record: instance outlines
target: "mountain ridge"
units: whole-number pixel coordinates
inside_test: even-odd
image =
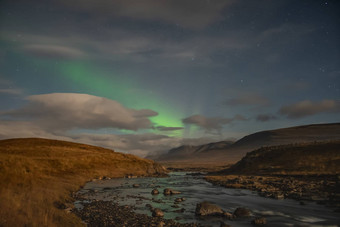
[[[328,123],[326,124],[317,124],[303,125],[292,127],[261,131],[253,133],[243,137],[235,142],[231,144],[226,141],[223,141],[195,146],[185,145],[169,150],[168,153],[162,155],[157,158],[153,159],[161,162],[196,162],[198,163],[203,161],[212,163],[217,162],[230,164],[239,161],[246,153],[264,146],[270,146],[306,142],[322,141],[329,140],[340,139],[340,123]]]

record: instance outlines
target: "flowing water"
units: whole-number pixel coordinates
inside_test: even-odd
[[[95,199],[108,201],[113,200],[121,205],[134,205],[136,213],[152,214],[146,204],[150,204],[155,208],[159,208],[165,213],[164,218],[169,219],[175,219],[179,222],[183,223],[194,222],[210,226],[220,226],[220,222],[222,221],[233,226],[251,226],[251,220],[255,217],[245,218],[239,218],[231,221],[223,218],[215,217],[201,219],[195,215],[196,204],[204,201],[208,201],[219,206],[225,211],[232,212],[238,207],[246,207],[251,210],[253,216],[261,216],[267,219],[268,226],[338,226],[340,223],[339,213],[335,213],[330,208],[310,202],[302,205],[297,201],[288,199],[284,200],[277,200],[258,196],[256,192],[252,192],[248,190],[234,189],[229,189],[213,185],[202,178],[202,176],[192,176],[185,173],[173,172],[166,178],[138,178],[130,179],[126,178],[89,182],[84,187],[79,193],[84,195],[88,201]],[[166,187],[181,192],[181,194],[164,196],[162,192]],[[174,199],[184,197],[186,200],[175,205]],[[151,195],[151,190],[156,188],[160,191],[160,195]],[[81,208],[81,201],[76,201],[76,207]],[[139,188],[134,188],[132,184],[139,184]],[[178,212],[184,207],[184,212]]]

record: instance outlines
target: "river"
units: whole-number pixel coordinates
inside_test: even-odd
[[[82,203],[90,201],[94,199],[107,201],[112,200],[122,205],[129,205],[135,207],[135,212],[151,215],[149,209],[145,204],[150,204],[155,208],[160,208],[164,213],[164,219],[175,219],[179,222],[183,223],[194,222],[210,226],[220,226],[220,221],[233,226],[251,226],[251,220],[255,217],[245,218],[240,218],[233,220],[228,220],[224,218],[216,217],[202,219],[195,215],[196,204],[204,201],[208,201],[221,207],[224,211],[233,212],[236,208],[241,207],[249,208],[252,212],[253,216],[261,216],[267,219],[268,226],[338,226],[340,223],[339,213],[335,213],[330,208],[311,202],[307,202],[303,206],[297,201],[288,199],[282,200],[277,200],[258,196],[256,192],[238,189],[229,189],[214,185],[204,180],[202,176],[195,176],[182,172],[173,172],[166,178],[124,178],[107,180],[93,181],[86,184],[83,189],[77,192],[84,195],[86,199],[85,201],[75,201],[76,208],[81,209]],[[162,193],[165,188],[169,188],[181,192],[181,194],[166,196]],[[151,195],[151,190],[156,188],[160,191],[160,195]],[[185,201],[175,204],[174,199],[185,197]],[[138,184],[140,187],[133,187],[133,184]],[[178,212],[184,207],[184,212]]]

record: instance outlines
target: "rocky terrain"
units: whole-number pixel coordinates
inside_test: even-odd
[[[241,188],[256,191],[263,196],[278,199],[290,198],[300,200],[303,204],[303,201],[314,201],[333,206],[339,211],[340,205],[340,140],[332,141],[316,142],[286,145],[266,147],[250,152],[239,162],[224,170],[214,173],[213,176],[207,176],[206,180],[219,185],[230,188]]]
[[[186,224],[182,224],[177,222],[173,220],[165,219],[161,217],[151,217],[145,214],[139,214],[135,213],[133,207],[129,206],[120,206],[116,203],[111,201],[94,201],[84,205],[83,209],[75,209],[74,212],[77,215],[89,226],[116,226],[127,227],[131,226],[140,227],[147,227],[151,226],[160,227],[195,227],[201,226],[194,223]]]
[[[262,196],[277,199],[286,199],[286,198],[299,200],[303,206],[305,201],[314,201],[322,204],[326,204],[335,207],[336,210],[340,212],[340,179],[337,175],[305,176],[260,176],[238,175],[229,175],[225,176],[207,176],[206,180],[214,184],[220,185],[229,188],[238,188],[256,191]]]
[[[131,198],[138,199],[139,202],[148,201],[144,206],[151,211],[151,215],[136,213],[138,201],[135,205],[119,205],[119,195],[113,193],[109,196],[111,201],[100,200],[94,199],[98,191],[94,190],[85,190],[86,192],[73,193],[74,200],[77,201],[78,207],[70,210],[75,214],[81,218],[88,226],[140,226],[153,226],[158,227],[163,226],[186,227],[207,226],[200,223],[182,223],[176,222],[182,218],[167,219],[163,218],[166,212],[170,212],[165,208],[162,209],[158,208],[154,208],[152,204],[157,203],[164,203],[164,201],[155,199],[154,198],[150,199],[140,196],[127,195],[127,198]],[[249,224],[260,225],[268,223],[265,217],[257,216],[249,209],[245,207],[237,207],[237,209],[225,211],[219,206],[211,202],[205,201],[196,204],[196,208],[194,214],[199,220],[213,220],[217,218],[220,222],[220,226],[231,226],[224,222],[236,221],[248,222]],[[179,204],[187,200],[183,197],[171,197],[173,196],[183,194],[180,192],[170,188],[164,188],[162,195],[175,198],[173,208],[180,208]],[[157,195],[162,192],[154,188],[151,192],[152,195]],[[183,213],[186,209],[184,208],[173,211],[177,213]],[[132,188],[139,188],[140,186],[133,183]]]

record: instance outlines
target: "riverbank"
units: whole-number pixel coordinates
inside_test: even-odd
[[[120,206],[116,203],[111,201],[93,201],[84,205],[83,209],[75,209],[74,213],[82,219],[89,227],[94,226],[102,226],[141,227],[145,226],[146,227],[152,226],[159,227],[196,227],[201,226],[194,223],[182,224],[170,219],[165,219],[161,217],[152,217],[145,214],[138,214],[134,212],[134,207],[125,205],[126,206]]]
[[[0,226],[47,226],[51,227],[56,226],[83,226],[80,218],[68,211],[73,207],[73,199],[70,194],[77,191],[87,182],[93,179],[125,177],[128,176],[154,176],[166,173],[162,166],[150,160],[142,159],[132,155],[118,153],[108,149],[82,144],[53,140],[31,138],[26,139],[22,139],[0,140]]]
[[[267,221],[268,226],[309,226],[313,225],[330,226],[340,222],[338,215],[329,208],[312,202],[307,202],[303,205],[296,201],[290,199],[284,200],[268,199],[248,190],[224,188],[207,182],[202,175],[179,172],[171,172],[167,178],[124,178],[89,182],[79,191],[75,195],[75,208],[80,210],[73,210],[83,220],[93,226],[107,225],[116,226],[123,226],[125,220],[129,225],[142,226],[148,221],[156,227],[164,219],[165,226],[186,226],[182,223],[196,223],[196,225],[219,227],[221,223],[233,226],[252,226],[252,222],[258,219]],[[197,213],[197,207],[204,202],[208,202],[220,208],[224,213],[215,215],[201,216]],[[248,210],[247,215],[243,217],[238,216],[237,212],[240,208]],[[160,211],[162,218],[154,217],[156,210]],[[177,193],[167,193],[169,188]],[[208,209],[215,214],[214,209]],[[119,210],[116,215],[114,210]]]
[[[174,172],[218,172],[230,167],[232,165],[223,162],[219,163],[214,162],[214,163],[202,163],[182,162],[166,162],[162,161],[164,162],[157,162],[168,169],[167,170]]]
[[[246,189],[256,191],[261,196],[277,199],[286,199],[286,198],[298,200],[303,205],[307,201],[312,201],[333,207],[335,211],[340,212],[340,179],[338,175],[323,175],[319,176],[313,175],[284,175],[262,176],[240,175],[224,175],[222,176],[206,176],[205,179],[211,183],[228,188],[241,189]]]

